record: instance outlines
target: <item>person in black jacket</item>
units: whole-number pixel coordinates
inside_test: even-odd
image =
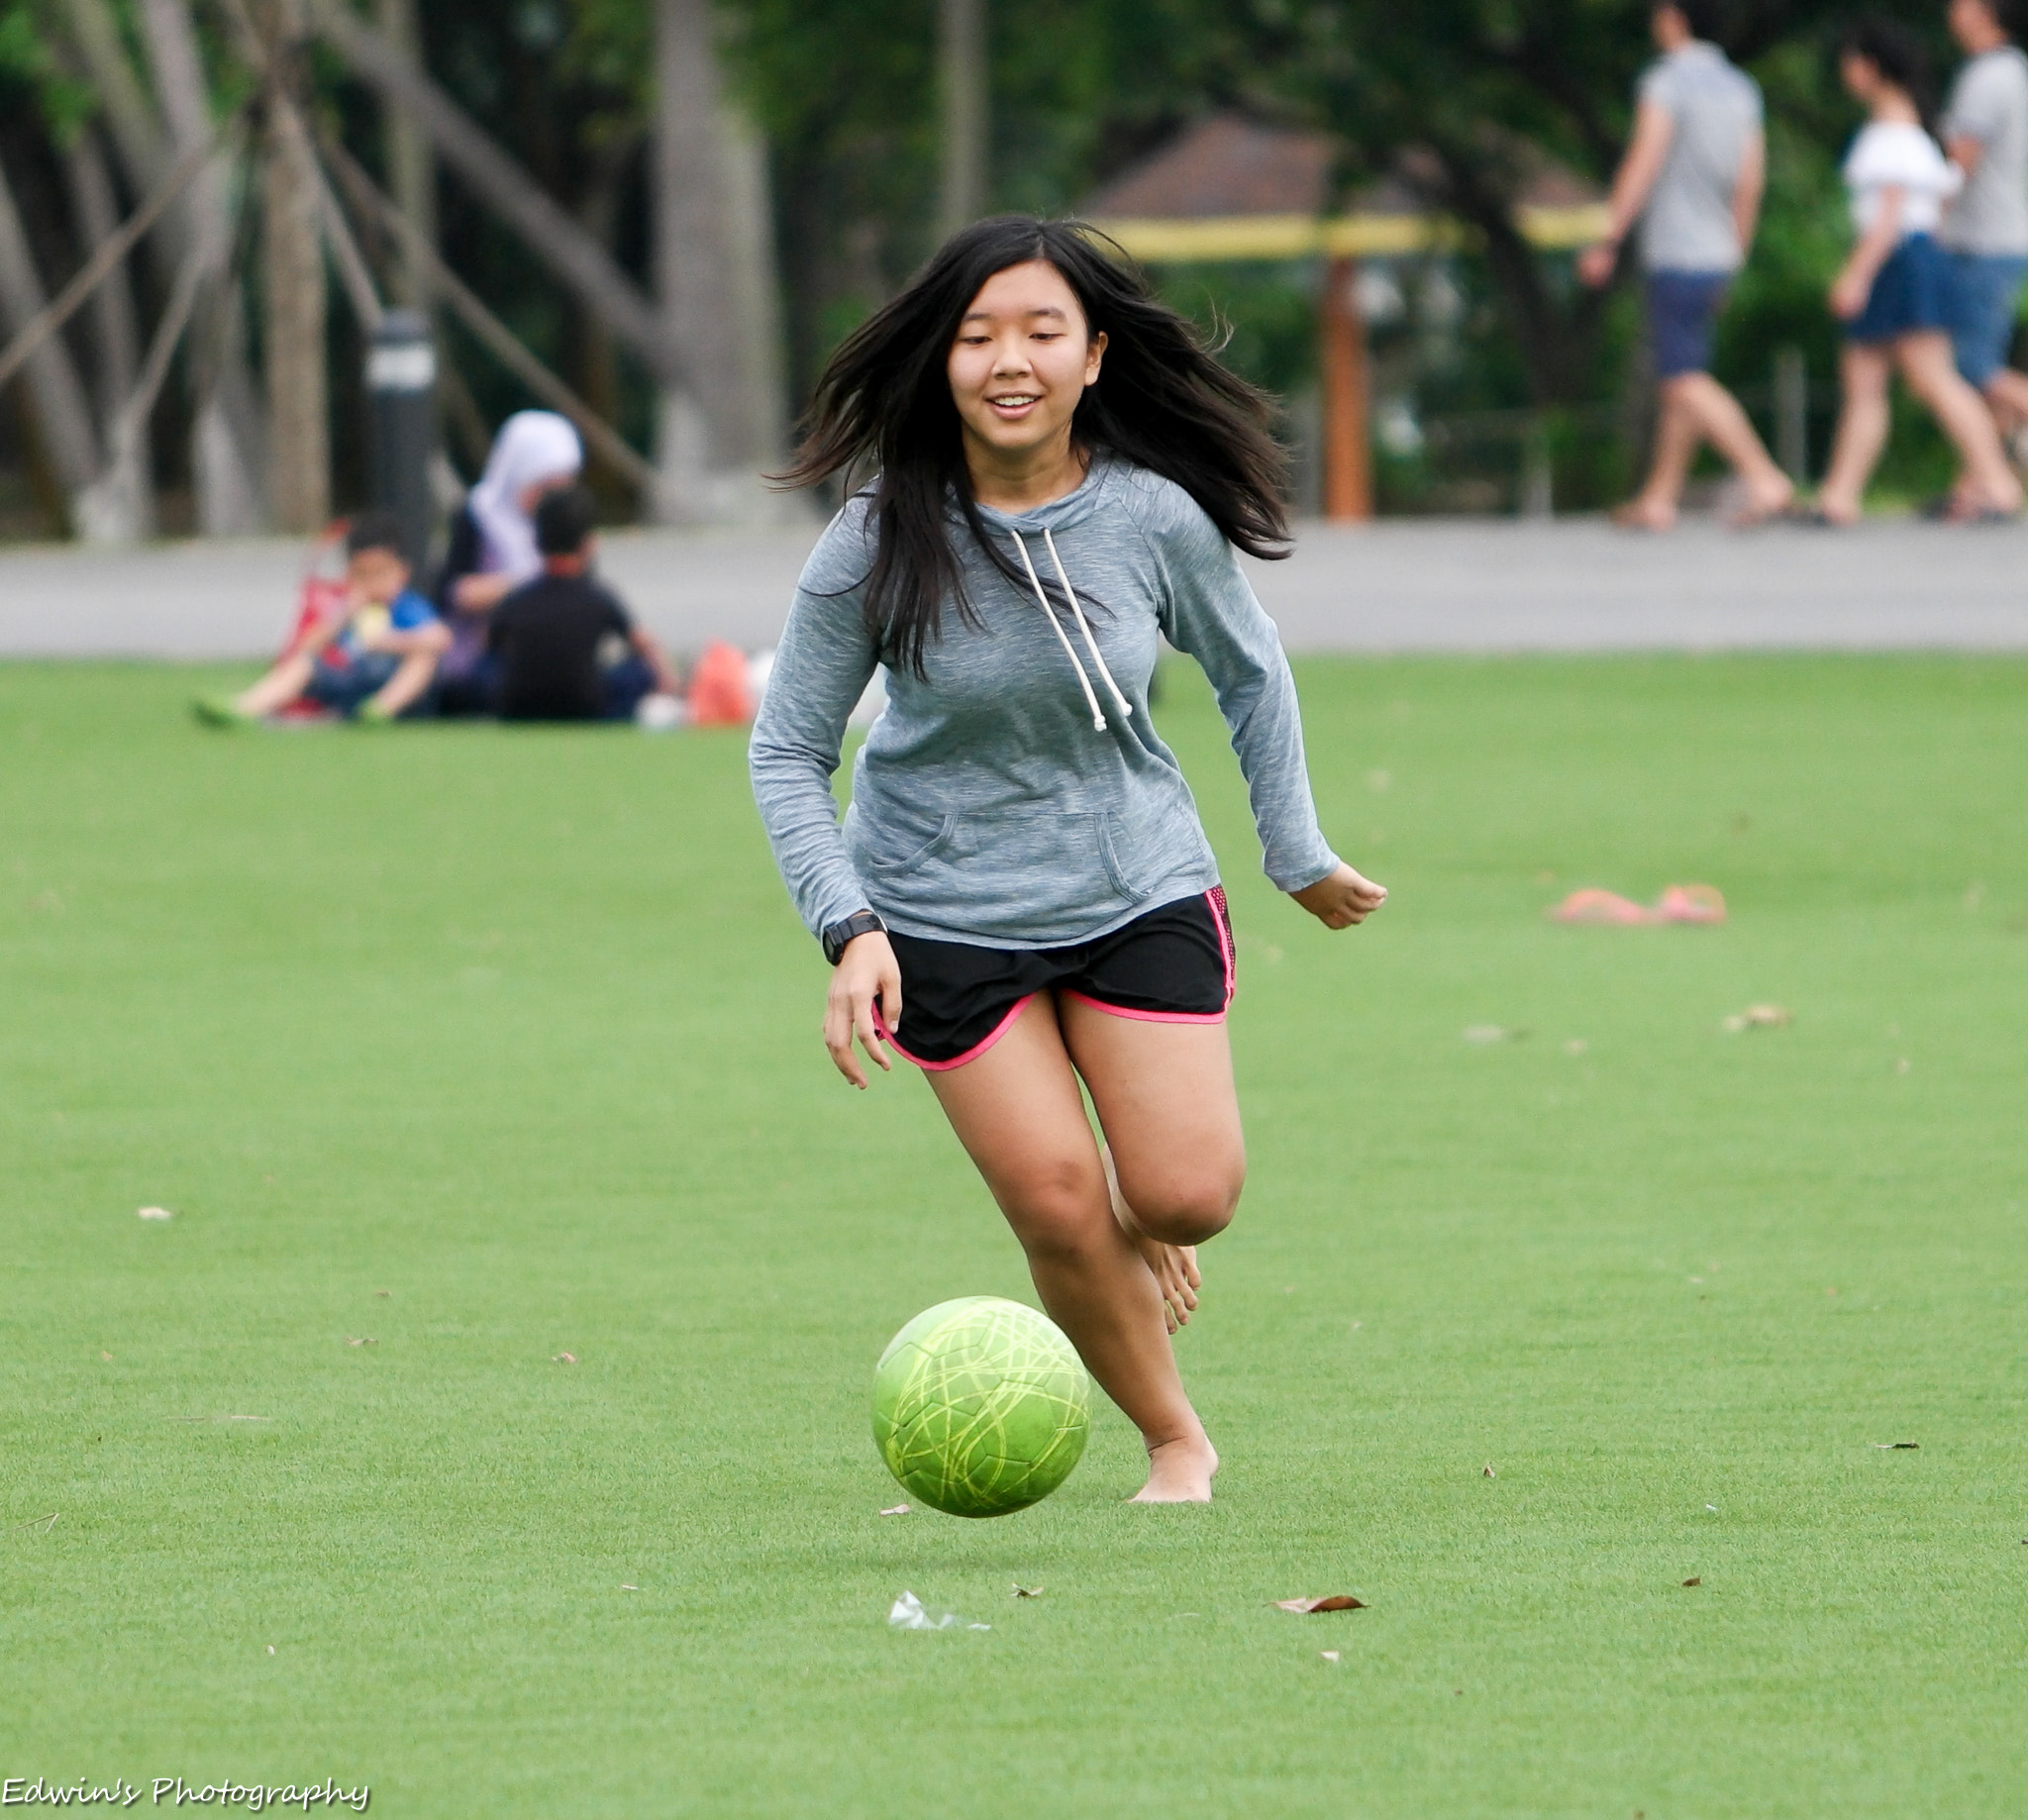
[[[593,578],[595,503],[587,488],[574,485],[547,493],[534,512],[536,542],[543,572],[507,595],[492,611],[487,642],[496,664],[498,711],[502,719],[528,721],[628,720],[649,693],[676,694],[679,684],[660,645],[634,621],[615,595]],[[607,661],[608,648],[618,646],[617,661]]]

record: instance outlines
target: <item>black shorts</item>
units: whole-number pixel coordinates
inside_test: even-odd
[[[889,934],[901,970],[905,1041],[881,1031],[904,1058],[931,1071],[955,1068],[983,1055],[1006,1032],[1029,999],[1044,991],[1061,992],[1114,1015],[1151,1022],[1203,1024],[1223,1022],[1235,988],[1234,949],[1222,886],[1164,905],[1091,942],[1043,950],[1005,950]]]

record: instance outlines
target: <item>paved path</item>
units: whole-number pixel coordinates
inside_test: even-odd
[[[1248,565],[1290,650],[1306,652],[1480,652],[1763,649],[2028,650],[2028,526],[1970,530],[1886,522],[1843,534],[1784,527],[1738,535],[1701,523],[1660,540],[1615,532],[1600,521],[1397,520],[1367,528],[1307,526],[1289,562]],[[301,555],[294,543],[253,541],[166,545],[125,554],[48,547],[0,551],[0,656],[259,657],[273,650],[290,619]],[[657,632],[680,651],[720,636],[752,649],[772,643],[813,531],[618,533],[605,539],[604,571]]]

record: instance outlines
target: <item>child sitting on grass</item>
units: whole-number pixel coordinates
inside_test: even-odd
[[[596,501],[583,485],[571,485],[549,492],[534,510],[534,530],[543,572],[506,595],[493,610],[487,639],[498,667],[498,709],[501,719],[519,721],[627,720],[651,692],[673,696],[680,685],[661,647],[594,577]],[[601,647],[624,642],[625,654],[609,666],[602,661]]]
[[[349,527],[346,612],[318,629],[252,687],[236,696],[205,698],[193,704],[199,720],[218,728],[250,724],[304,699],[362,724],[386,723],[419,706],[426,694],[451,636],[429,602],[410,588],[411,568],[401,552],[399,522],[389,513],[371,512],[356,517]]]

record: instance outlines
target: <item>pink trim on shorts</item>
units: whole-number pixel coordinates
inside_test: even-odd
[[[1207,1014],[1150,1011],[1121,1007],[1068,988],[1059,988],[1065,997],[1074,999],[1110,1015],[1130,1020],[1169,1024],[1218,1024],[1225,1021],[1227,1013],[1223,1011]]]
[[[993,1047],[1003,1037],[1030,1000],[1040,994],[1031,993],[1018,1000],[988,1035],[957,1058],[946,1061],[930,1061],[915,1056],[906,1050],[886,1027],[876,1004],[873,1013],[876,1031],[880,1038],[906,1060],[927,1071],[945,1071],[962,1066],[977,1059]]]
[[[1224,969],[1224,1007],[1219,1012],[1206,1014],[1140,1010],[1118,1006],[1073,989],[1060,988],[1064,996],[1077,1000],[1110,1015],[1130,1020],[1156,1023],[1203,1025],[1225,1022],[1236,988],[1236,965],[1234,946],[1226,918],[1222,887],[1215,887],[1204,894],[1217,930]]]
[[[1235,947],[1229,926],[1226,901],[1222,886],[1215,886],[1204,894],[1210,906],[1218,933],[1225,965],[1225,1000],[1228,1010],[1236,991],[1236,960]]]

